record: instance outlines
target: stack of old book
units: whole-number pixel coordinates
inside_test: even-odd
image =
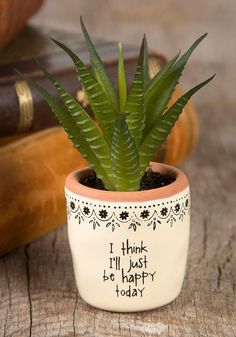
[[[0,53],[0,151],[1,155],[0,176],[0,254],[7,252],[12,249],[28,242],[66,222],[65,204],[63,191],[65,178],[70,171],[85,166],[86,162],[74,148],[61,127],[57,126],[57,121],[46,103],[38,93],[16,74],[15,69],[35,79],[48,90],[56,96],[52,88],[44,78],[39,70],[35,61],[36,58],[52,72],[75,98],[80,102],[90,115],[91,113],[87,100],[75,74],[73,65],[70,60],[49,38],[50,36],[65,43],[76,52],[89,64],[88,56],[85,50],[85,45],[80,35],[52,30],[40,30],[34,27],[28,27],[22,33],[9,47]],[[172,164],[177,164],[183,161],[191,152],[195,144],[197,136],[197,128],[196,115],[192,106],[188,104],[163,148],[158,150],[154,159]],[[117,76],[117,43],[97,40],[95,44],[115,83]],[[124,53],[128,84],[130,84],[135,71],[138,52],[138,48],[131,46],[124,46]],[[151,77],[166,63],[165,57],[157,53],[151,53],[149,61]],[[174,95],[174,101],[182,93],[178,87]]]

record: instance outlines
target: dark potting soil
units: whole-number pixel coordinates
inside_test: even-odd
[[[170,172],[163,174],[159,172],[153,172],[151,169],[147,170],[141,180],[140,186],[140,190],[146,190],[163,187],[168,185],[174,182],[176,179],[174,172]]]
[[[98,178],[97,177],[95,171],[91,171],[91,172],[88,176],[80,178],[80,183],[88,187],[101,190],[106,190],[104,185],[102,181]]]
[[[163,187],[168,185],[174,182],[176,179],[174,172],[170,172],[163,174],[159,172],[154,172],[150,169],[145,172],[145,173],[141,180],[140,187],[140,191],[146,190]],[[105,190],[105,188],[103,182],[98,178],[97,177],[95,172],[93,171],[92,170],[88,177],[84,177],[80,179],[80,183],[88,187],[97,189],[101,190]]]

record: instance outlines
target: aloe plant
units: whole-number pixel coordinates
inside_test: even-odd
[[[105,68],[81,19],[81,25],[91,60],[91,69],[87,67],[79,57],[70,49],[60,42],[53,40],[56,44],[66,52],[72,60],[80,81],[95,115],[97,123],[93,121],[82,107],[43,66],[39,65],[46,76],[58,92],[59,99],[53,98],[46,90],[33,80],[25,77],[39,92],[46,100],[62,125],[75,146],[87,160],[90,167],[94,169],[97,175],[103,182],[106,189],[117,191],[137,191],[140,187],[140,182],[156,150],[164,142],[191,96],[213,79],[213,76],[195,86],[176,101],[171,107],[167,108],[168,103],[179,80],[186,64],[193,51],[206,36],[205,34],[198,38],[181,57],[179,53],[168,63],[150,80],[148,73],[148,50],[145,34],[142,42],[135,75],[129,91],[127,92],[122,46],[119,42],[118,49],[118,94]]]

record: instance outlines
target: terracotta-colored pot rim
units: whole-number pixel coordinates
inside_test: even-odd
[[[79,179],[86,176],[92,170],[88,167],[80,170],[75,171],[69,174],[66,180],[65,188],[74,193],[88,198],[99,200],[115,202],[121,201],[128,202],[140,202],[161,199],[166,198],[181,192],[189,185],[185,174],[180,170],[174,167],[164,164],[152,162],[149,167],[155,172],[173,172],[176,176],[176,180],[169,185],[159,188],[141,191],[122,192],[116,191],[107,191],[95,189],[82,185],[79,181]]]

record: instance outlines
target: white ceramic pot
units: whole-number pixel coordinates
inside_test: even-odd
[[[185,175],[178,169],[163,164],[151,163],[152,170],[162,172],[173,171],[176,175],[176,180],[171,184],[161,188],[136,192],[115,192],[95,190],[79,183],[79,178],[88,174],[90,170],[86,169],[70,174],[67,179],[65,189],[68,214],[68,232],[76,281],[80,295],[88,303],[96,307],[106,310],[122,312],[129,312],[153,309],[164,305],[174,300],[180,293],[184,277],[188,249],[190,222],[190,194],[188,182]]]

